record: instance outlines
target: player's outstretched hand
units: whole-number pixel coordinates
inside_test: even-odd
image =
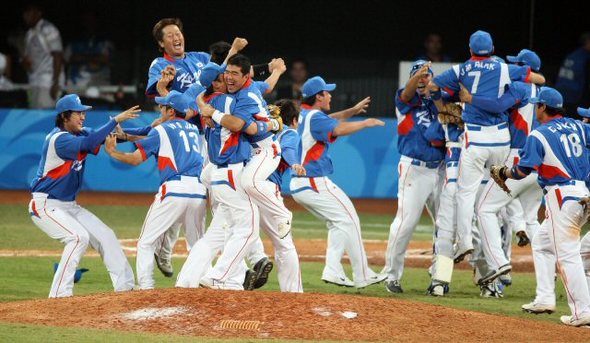
[[[116,141],[117,139],[115,135],[110,135],[106,137],[105,144],[105,149],[107,153],[107,154],[112,155],[112,154],[116,149]]]
[[[364,119],[365,127],[367,127],[368,128],[378,126],[385,126],[385,123],[382,121],[378,119],[374,118],[370,118],[365,120]]]
[[[368,107],[371,101],[370,95],[359,102],[354,106],[353,107],[354,115],[364,113],[368,112],[366,110]]]
[[[471,103],[472,101],[473,96],[472,96],[462,83],[459,83],[460,86],[459,97],[462,102]]]
[[[304,167],[300,164],[294,164],[291,168],[295,171],[298,176],[304,176],[306,175],[306,171]]]
[[[212,117],[213,113],[215,112],[215,108],[208,104],[204,101],[204,93],[202,93],[197,96],[197,104],[199,108],[199,113],[200,113],[202,117],[206,118],[208,117]]]
[[[130,108],[114,117],[115,121],[118,123],[120,123],[130,119],[134,119],[138,117],[138,113],[142,111],[141,110],[138,105],[137,105]]]

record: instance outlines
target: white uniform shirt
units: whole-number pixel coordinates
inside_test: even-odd
[[[25,53],[30,59],[32,63],[28,76],[30,85],[40,87],[50,88],[52,84],[53,74],[53,59],[52,52],[60,52],[63,50],[61,37],[58,29],[51,23],[41,18],[35,26],[27,31],[25,39]],[[64,85],[65,75],[62,68],[59,85]]]

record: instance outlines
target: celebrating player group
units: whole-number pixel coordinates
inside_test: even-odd
[[[563,323],[574,326],[590,326],[590,294],[585,272],[590,272],[590,237],[580,241],[580,229],[587,219],[590,201],[590,126],[566,117],[560,93],[544,85],[539,56],[525,48],[516,56],[507,56],[508,64],[494,54],[493,38],[485,31],[473,32],[469,42],[470,58],[435,77],[428,61],[417,60],[412,66],[407,83],[394,95],[398,122],[399,175],[398,210],[390,228],[384,269],[379,274],[369,267],[363,244],[359,217],[349,197],[328,177],[334,172],[328,148],[340,137],[385,123],[375,118],[347,122],[355,114],[365,113],[371,99],[367,97],[349,109],[331,113],[331,93],[337,87],[316,75],[303,84],[301,104],[283,99],[268,105],[263,95],[270,93],[287,67],[281,58],[273,58],[268,64],[253,65],[248,57],[240,53],[248,43],[244,38],[212,44],[209,52],[185,52],[182,22],[170,17],[157,22],[152,33],[164,57],[156,58],[149,68],[146,96],[154,97],[162,115],[148,127],[122,129],[118,123],[138,117],[138,106],[128,109],[95,130],[83,126],[88,107],[73,93],[57,101],[56,127],[46,137],[37,175],[32,183],[29,210],[33,222],[50,237],[61,241],[65,247],[51,286],[49,297],[72,296],[76,269],[89,244],[99,252],[111,276],[115,291],[156,288],[153,274],[156,266],[167,277],[173,276],[171,253],[182,228],[189,254],[176,279],[176,287],[248,290],[263,287],[275,263],[282,292],[303,292],[299,260],[291,232],[293,217],[280,195],[284,172],[291,173],[290,191],[295,201],[326,223],[328,230],[326,260],[321,279],[333,285],[361,288],[385,282],[386,291],[401,294],[404,257],[413,232],[426,206],[435,225],[429,294],[442,297],[449,292],[454,264],[468,258],[474,270],[474,280],[484,297],[502,297],[504,288],[511,283],[510,243],[515,232],[520,246],[531,244],[537,279],[536,298],[521,308],[530,313],[555,312],[555,274],[561,274],[572,314],[560,317]],[[137,244],[136,278],[112,229],[74,201],[82,185],[86,156],[97,153],[102,145],[113,159],[136,166],[154,155],[160,176],[160,186],[146,215]],[[274,262],[266,255],[260,236],[261,228],[273,243]],[[345,252],[352,265],[352,279],[347,276],[341,262]],[[536,218],[544,196],[546,216],[541,225]],[[116,145],[134,143],[135,151],[123,153]],[[207,228],[205,218],[210,209],[213,218]],[[580,115],[590,117],[589,110],[579,109]]]

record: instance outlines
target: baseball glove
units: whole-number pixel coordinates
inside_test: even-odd
[[[507,186],[505,182],[507,179],[506,172],[508,168],[508,167],[504,166],[496,165],[490,168],[490,175],[492,178],[498,185],[503,190],[510,195],[511,191],[510,190]]]
[[[462,114],[463,108],[459,105],[455,103],[446,103],[443,109],[439,111],[438,117],[440,124],[454,124],[463,127],[464,123],[462,119]]]
[[[280,115],[280,107],[272,104],[268,104],[269,119],[271,123],[272,123],[273,127],[271,131],[273,132],[277,132],[281,131],[283,127],[283,123],[282,119]]]

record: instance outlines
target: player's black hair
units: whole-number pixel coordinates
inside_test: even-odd
[[[152,32],[153,36],[157,43],[162,42],[163,40],[163,30],[166,26],[171,25],[176,25],[182,33],[183,31],[183,26],[182,21],[178,18],[164,18],[157,22],[154,26],[152,30]],[[163,53],[163,48],[158,44],[159,51]]]
[[[209,46],[209,52],[211,56],[210,61],[214,62],[220,65],[221,65],[227,56],[229,51],[231,48],[231,44],[225,41],[219,41],[214,43]]]
[[[56,117],[55,122],[55,126],[61,129],[64,129],[64,125],[65,121],[71,117],[73,111],[67,110],[69,111],[62,112],[57,114]]]
[[[303,99],[302,99],[301,103],[307,105],[312,106],[315,104],[316,100],[316,95],[321,93],[324,91],[321,91],[311,96],[307,97]]]
[[[250,59],[246,56],[242,54],[236,54],[229,59],[227,64],[236,66],[240,67],[242,74],[247,75],[249,75],[251,67],[251,63]]]
[[[548,106],[546,105],[545,111],[548,116],[553,117],[557,115],[559,115],[566,116],[565,112],[566,113],[564,108],[562,107],[557,108]]]
[[[280,107],[280,115],[284,124],[287,125],[291,125],[294,119],[298,118],[299,114],[299,109],[295,102],[291,99],[281,99],[274,102],[275,105]]]
[[[179,110],[173,109],[175,114],[175,117],[184,118],[186,117],[186,113],[178,111]]]

